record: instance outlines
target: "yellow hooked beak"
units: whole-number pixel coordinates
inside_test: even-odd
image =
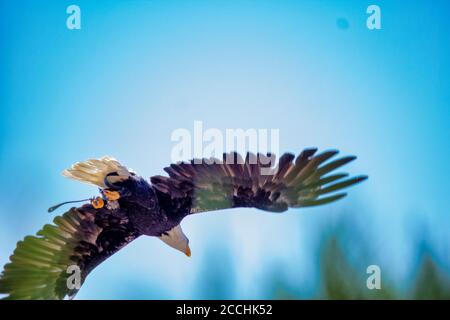
[[[177,225],[177,226],[168,231],[163,233],[159,238],[168,245],[177,250],[184,253],[186,256],[190,257],[191,255],[191,251],[189,245],[189,240],[184,234],[182,230],[180,225]]]
[[[191,251],[189,246],[187,246],[186,250],[184,252],[187,257],[190,257],[191,255]]]

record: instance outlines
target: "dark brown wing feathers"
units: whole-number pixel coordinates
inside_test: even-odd
[[[211,158],[191,161],[172,165],[164,169],[170,177],[156,176],[151,178],[151,182],[158,192],[164,194],[176,203],[182,200],[185,205],[189,204],[189,208],[180,206],[178,210],[187,210],[186,214],[219,209],[238,207],[253,207],[270,211],[283,211],[290,207],[299,207],[323,204],[338,200],[346,195],[345,193],[336,194],[332,193],[355,184],[366,179],[366,175],[347,179],[348,173],[328,174],[357,158],[353,156],[348,156],[327,162],[339,152],[335,150],[331,150],[316,154],[317,148],[304,149],[297,157],[290,153],[283,154],[278,161],[278,165],[271,174],[262,174],[262,169],[270,167],[270,158],[274,164],[275,156],[271,154],[266,155],[247,153],[245,159],[235,152],[224,154],[221,161]]]

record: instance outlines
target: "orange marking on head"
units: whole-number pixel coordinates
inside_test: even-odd
[[[101,197],[97,197],[91,200],[91,204],[95,209],[99,209],[103,207],[104,205],[104,201]]]
[[[103,193],[105,197],[106,197],[108,201],[114,201],[119,199],[120,197],[120,193],[116,191],[104,190],[103,189]]]

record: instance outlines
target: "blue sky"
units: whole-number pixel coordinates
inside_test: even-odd
[[[56,202],[90,196],[96,192],[95,188],[64,179],[59,173],[75,161],[110,154],[146,177],[162,173],[162,168],[170,163],[171,134],[177,127],[192,130],[195,119],[203,121],[205,128],[280,128],[280,150],[298,152],[305,147],[338,148],[345,154],[355,154],[359,159],[347,168],[351,173],[367,173],[371,179],[351,191],[348,198],[328,207],[292,211],[280,216],[249,210],[238,210],[192,217],[183,222],[183,227],[191,242],[192,258],[188,259],[154,239],[142,238],[120,252],[93,272],[80,293],[79,298],[209,298],[213,293],[199,290],[199,274],[215,259],[240,271],[233,280],[231,296],[237,298],[265,298],[264,276],[276,270],[289,279],[315,287],[316,267],[314,242],[324,225],[353,214],[365,227],[378,254],[373,257],[401,282],[415,264],[414,229],[424,228],[445,265],[449,267],[449,160],[450,80],[449,7],[446,2],[402,1],[111,1],[106,2],[80,1],[2,1],[0,5],[0,175],[0,264],[5,263],[20,238],[37,230],[53,218],[45,210]],[[79,4],[82,14],[82,30],[67,30],[66,25],[66,6]],[[379,4],[382,15],[382,30],[368,30],[366,9],[369,4]]]

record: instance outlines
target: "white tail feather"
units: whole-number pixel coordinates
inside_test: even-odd
[[[109,156],[105,156],[99,159],[90,159],[83,162],[78,162],[72,165],[72,167],[63,171],[63,176],[86,183],[92,184],[98,186],[102,188],[106,187],[104,180],[106,175],[113,172],[117,172],[118,176],[113,179],[109,179],[109,181],[118,181],[127,179],[131,175],[131,171],[121,164],[115,159]]]

